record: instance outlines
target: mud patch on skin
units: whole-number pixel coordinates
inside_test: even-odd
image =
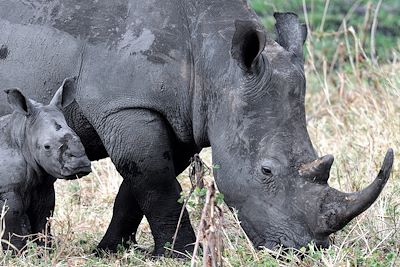
[[[104,43],[111,47],[114,45],[115,41],[121,38],[126,33],[126,18],[128,15],[129,9],[128,0],[102,1],[91,0],[83,1],[78,1],[70,1],[76,4],[63,5],[60,8],[54,7],[48,16],[46,12],[42,15],[47,17],[56,14],[56,15],[52,20],[53,27],[61,31],[66,32],[75,37],[87,40],[91,44],[95,45]]]
[[[9,53],[8,47],[6,45],[2,45],[0,48],[0,59],[2,59],[2,60],[6,59]]]
[[[154,55],[153,55],[151,50],[148,50],[141,53],[146,56],[147,56],[147,59],[152,62],[158,64],[164,64],[167,62],[162,58],[158,56]]]
[[[122,37],[120,43],[119,41],[118,49],[121,50],[126,49],[130,49],[130,52],[139,52],[149,50],[151,46],[155,40],[155,37],[153,33],[148,29],[144,28],[140,34],[139,35],[135,35],[131,30],[128,30]]]

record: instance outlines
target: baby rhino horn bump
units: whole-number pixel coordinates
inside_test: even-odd
[[[328,154],[316,160],[306,164],[300,166],[299,170],[299,174],[303,177],[312,179],[315,182],[323,184],[326,184],[330,174],[330,170],[333,163],[334,159],[333,155]]]
[[[297,15],[293,13],[273,13],[276,20],[275,26],[277,34],[277,42],[288,51],[293,53],[300,58],[303,58],[303,45],[307,37],[307,26],[300,24],[299,20]]]

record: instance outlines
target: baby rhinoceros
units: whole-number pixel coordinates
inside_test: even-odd
[[[77,134],[68,126],[61,110],[74,101],[74,78],[65,79],[48,106],[26,98],[18,89],[6,89],[8,102],[13,110],[13,113],[0,118],[0,209],[5,206],[5,231],[2,238],[3,248],[11,247],[20,250],[25,246],[26,242],[24,236],[51,230],[47,227],[47,220],[55,206],[55,200],[54,183],[57,178],[64,179],[72,179],[83,176],[91,172],[91,163],[86,155],[84,148]]]

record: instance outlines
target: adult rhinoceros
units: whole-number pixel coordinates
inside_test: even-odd
[[[138,225],[144,214],[149,222],[155,242],[154,254],[162,254],[166,243],[172,240],[182,205],[177,202],[181,189],[175,177],[188,165],[189,157],[203,148],[212,145],[213,162],[221,166],[216,173],[216,181],[228,205],[237,208],[243,227],[255,246],[273,247],[279,244],[288,247],[301,247],[312,241],[318,246],[328,246],[328,235],[340,229],[374,202],[388,179],[393,160],[393,152],[389,149],[378,177],[367,189],[353,194],[342,193],[328,186],[327,181],[333,157],[329,155],[319,159],[310,141],[306,126],[304,105],[305,85],[302,46],[306,37],[306,30],[292,13],[276,14],[278,39],[274,41],[266,33],[254,13],[243,0],[165,0],[161,1],[115,0],[58,0],[50,1],[24,0],[4,1],[0,2],[0,83],[2,87],[15,86],[22,88],[46,88],[29,94],[42,101],[49,100],[57,83],[65,77],[78,76],[76,103],[64,111],[69,123],[81,138],[89,157],[94,160],[110,156],[124,180],[116,197],[112,221],[98,248],[114,251],[120,243],[133,239]],[[185,211],[174,248],[183,252],[196,238]],[[10,112],[1,94],[0,115]]]

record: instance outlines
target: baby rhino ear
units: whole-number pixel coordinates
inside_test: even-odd
[[[72,77],[70,78],[66,78],[63,82],[59,89],[58,89],[50,102],[50,105],[52,105],[56,106],[61,109],[65,108],[73,102],[75,98],[76,84],[76,77]]]
[[[16,88],[11,88],[13,89],[7,89],[3,91],[7,94],[7,100],[11,108],[15,111],[27,116],[31,114],[33,109],[33,107],[27,98],[22,94],[20,90]]]

